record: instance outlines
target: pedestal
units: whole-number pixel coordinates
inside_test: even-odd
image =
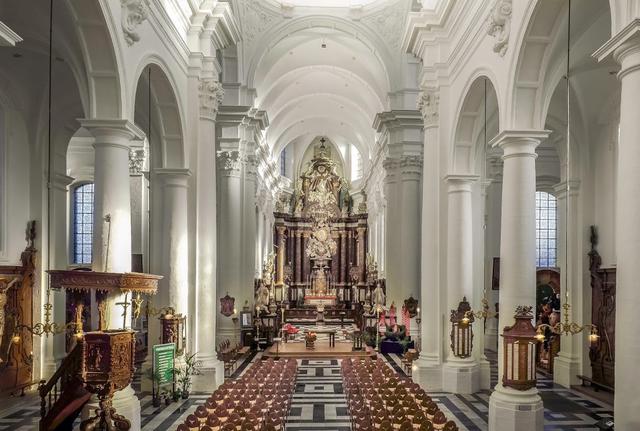
[[[442,365],[434,361],[420,357],[413,364],[414,368],[412,372],[412,380],[420,385],[424,389],[427,391],[441,391],[443,387],[443,374]]]
[[[565,354],[561,351],[554,360],[553,364],[553,383],[569,388],[573,385],[580,384],[580,379],[578,379],[577,375],[581,374],[580,365],[578,358],[573,358]]]
[[[478,363],[480,370],[480,389],[492,390],[491,379],[491,365],[489,361],[485,359],[479,359]]]
[[[495,391],[491,395],[489,405],[489,431],[509,431],[542,430],[544,425],[543,404],[536,388],[526,391],[518,391],[503,387],[502,384],[498,384]]]
[[[471,394],[479,391],[480,387],[480,366],[474,361],[467,361],[463,360],[459,361],[447,361],[443,367],[443,390],[449,392],[459,394]]]

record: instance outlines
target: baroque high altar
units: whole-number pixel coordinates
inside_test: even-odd
[[[335,306],[349,309],[358,288],[366,285],[367,213],[354,214],[347,181],[338,174],[335,161],[331,159],[323,142],[299,178],[288,211],[285,205],[278,205],[275,214],[274,234],[276,257],[276,286],[285,286],[286,295],[284,299],[292,309],[306,306]]]

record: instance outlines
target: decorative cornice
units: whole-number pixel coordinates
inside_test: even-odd
[[[22,41],[23,39],[9,27],[0,21],[0,46],[15,46],[15,44]]]
[[[140,37],[136,30],[138,26],[148,18],[149,12],[149,8],[146,0],[121,0],[121,24],[124,38],[128,45],[131,46],[140,40]]]
[[[215,79],[211,78],[204,78],[200,80],[198,88],[200,108],[200,116],[209,119],[215,120],[219,107],[223,100],[224,96],[224,90],[222,84]]]
[[[439,116],[439,90],[435,87],[429,87],[420,92],[417,103],[417,109],[421,112],[423,119],[425,128],[438,126]]]
[[[593,53],[592,56],[600,62],[616,51],[620,47],[631,40],[632,38],[637,37],[640,33],[640,18],[636,18],[627,25]]]
[[[487,34],[495,38],[493,50],[501,56],[505,55],[508,49],[508,45],[510,33],[512,12],[512,0],[496,0],[487,23]]]
[[[78,119],[82,127],[86,129],[92,133],[94,137],[114,135],[130,139],[144,140],[145,134],[137,125],[126,119]]]
[[[423,124],[420,112],[416,110],[393,110],[391,111],[387,111],[376,114],[374,121],[373,127],[378,133],[383,132],[385,128],[389,129],[401,127],[418,127],[422,128]]]

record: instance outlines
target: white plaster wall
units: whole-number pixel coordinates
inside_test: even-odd
[[[24,231],[27,223],[32,218],[30,204],[30,196],[31,190],[30,183],[31,175],[30,152],[31,147],[23,116],[17,111],[5,105],[0,110],[0,116],[3,116],[4,121],[0,122],[0,132],[4,140],[4,155],[4,166],[0,166],[1,174],[3,178],[0,182],[4,187],[0,192],[3,196],[0,218],[0,264],[18,264],[21,252],[25,247]],[[38,226],[38,235],[42,235],[42,226]]]

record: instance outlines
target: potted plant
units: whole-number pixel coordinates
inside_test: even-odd
[[[153,407],[160,407],[163,393],[160,392],[158,386],[161,380],[161,374],[156,371],[155,374],[151,368],[148,372],[148,376],[152,382],[154,388],[152,402]]]
[[[185,351],[183,366],[174,370],[176,378],[176,383],[178,384],[180,393],[183,399],[189,399],[189,393],[192,383],[192,376],[200,374],[201,363],[196,360],[196,353],[190,354]]]

